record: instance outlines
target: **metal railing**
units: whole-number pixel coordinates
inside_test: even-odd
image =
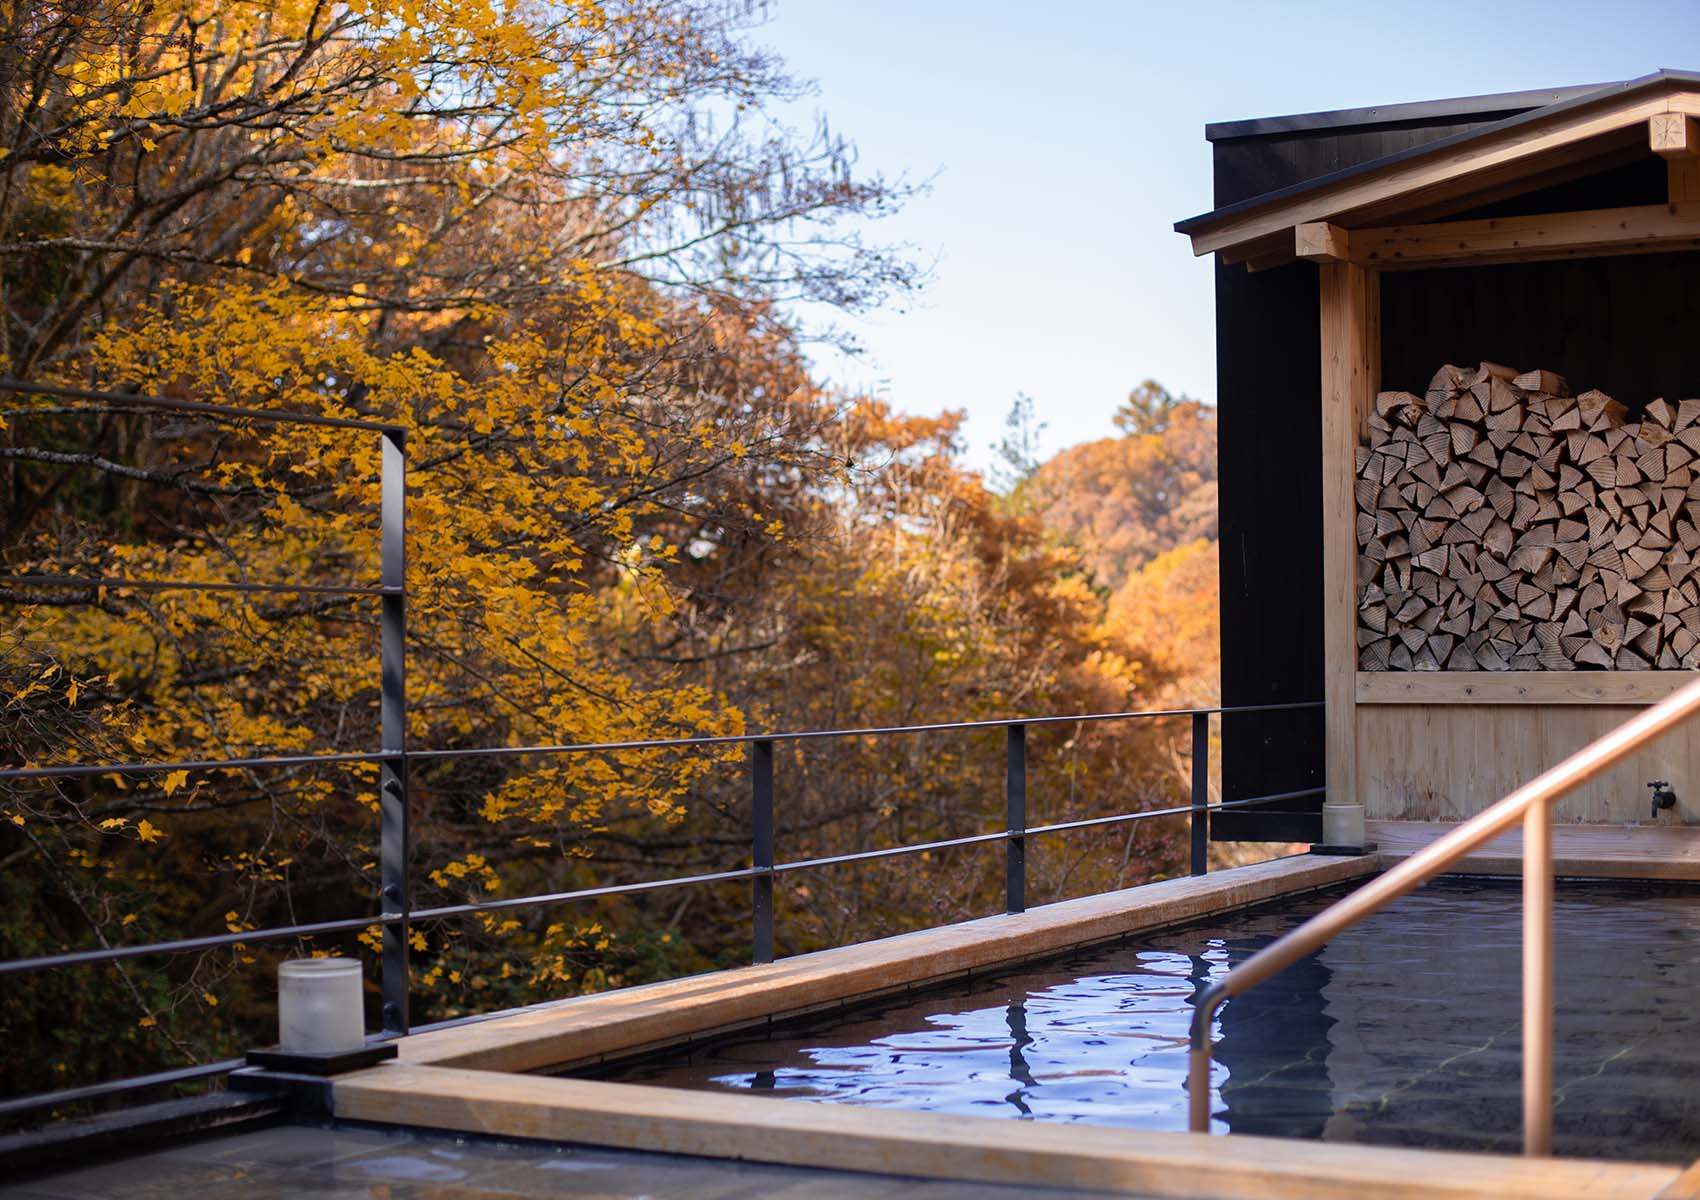
[[[1196,1003],[1190,1030],[1189,1127],[1195,1133],[1210,1132],[1211,1025],[1219,1008],[1228,999],[1242,994],[1323,947],[1329,940],[1424,884],[1518,822],[1523,822],[1522,897],[1523,906],[1522,1099],[1525,1155],[1550,1155],[1552,1116],[1553,928],[1552,804],[1700,710],[1700,683],[1698,679],[1614,729],[1251,956],[1203,991]]]
[[[19,780],[242,769],[260,770],[372,762],[380,765],[380,838],[377,914],[0,961],[0,977],[143,957],[381,928],[382,1037],[410,1032],[409,934],[412,923],[744,879],[751,884],[752,960],[771,963],[775,952],[773,888],[776,876],[798,871],[976,845],[1005,844],[1005,911],[1018,914],[1026,908],[1026,847],[1028,838],[1165,817],[1190,817],[1190,871],[1205,874],[1209,813],[1321,796],[1320,787],[1215,803],[1208,802],[1210,716],[1321,709],[1321,702],[1045,716],[882,727],[792,731],[615,742],[460,748],[411,748],[406,744],[406,445],[403,427],[382,422],[57,387],[0,379],[0,391],[39,394],[139,409],[156,408],[211,417],[328,426],[378,434],[381,440],[380,586],[365,587],[28,575],[0,576],[0,597],[15,599],[17,588],[114,588],[207,590],[243,593],[307,592],[380,597],[380,747],[373,751],[270,755],[239,758],[70,764],[0,769],[0,780]],[[421,908],[411,905],[409,764],[435,760],[716,747],[748,746],[751,866],[745,868],[633,883]],[[775,861],[774,747],[776,743],[996,729],[1005,730],[1005,828],[980,834],[793,861]],[[1027,824],[1027,729],[1049,724],[1189,718],[1192,768],[1190,804],[1033,826]],[[0,1101],[0,1115],[58,1106],[229,1073],[244,1063],[231,1059]],[[476,1015],[429,1028],[483,1018]]]

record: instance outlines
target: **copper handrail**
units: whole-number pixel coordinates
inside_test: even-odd
[[[1551,1065],[1552,1019],[1552,895],[1551,804],[1700,710],[1700,680],[1696,680],[1611,731],[1254,954],[1201,994],[1192,1017],[1188,1089],[1190,1130],[1201,1134],[1209,1132],[1211,1051],[1209,1033],[1216,1011],[1226,999],[1241,994],[1322,947],[1330,939],[1423,884],[1516,823],[1524,821],[1523,874],[1523,1109],[1525,1154],[1550,1154],[1552,1106]]]

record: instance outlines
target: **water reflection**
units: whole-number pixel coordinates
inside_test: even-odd
[[[1187,928],[1046,965],[774,1030],[771,1037],[712,1042],[683,1059],[648,1061],[605,1072],[606,1077],[695,1088],[758,1090],[781,1096],[943,1112],[1177,1130],[1186,1126],[1187,1029],[1196,997],[1207,984],[1327,902],[1309,897],[1282,912],[1242,914],[1229,926]],[[1213,1082],[1216,1127],[1243,1133],[1516,1151],[1519,1140],[1519,913],[1515,884],[1446,880],[1406,899],[1270,982],[1225,1004],[1220,1015]],[[1558,974],[1555,1139],[1560,1153],[1690,1160],[1700,1151],[1700,1023],[1691,1000],[1700,984],[1695,891],[1589,884],[1560,888],[1556,919]]]
[[[1024,999],[1011,999],[1006,1010],[1006,1021],[1012,1041],[1009,1053],[1010,1077],[1023,1087],[1030,1087],[1036,1084],[1023,1053],[1034,1042],[1027,1029],[1025,1003]],[[1019,1087],[1005,1098],[1022,1116],[1032,1116],[1031,1110],[1022,1098],[1022,1091]]]

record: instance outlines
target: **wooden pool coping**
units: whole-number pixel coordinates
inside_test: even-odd
[[[1223,913],[1359,878],[1376,871],[1376,856],[1330,857],[1300,855],[1195,878],[1181,878],[749,967],[544,1004],[481,1022],[401,1038],[397,1061],[339,1077],[331,1085],[336,1118],[508,1137],[931,1178],[1133,1192],[1149,1196],[1308,1197],[1359,1200],[1364,1195],[1423,1197],[1580,1195],[1636,1199],[1680,1195],[1676,1166],[1369,1147],[1234,1135],[1210,1136],[888,1110],[537,1075],[522,1072],[598,1061],[902,991]]]
[[[567,1143],[925,1178],[1098,1190],[1159,1197],[1361,1200],[1366,1196],[1436,1200],[1486,1196],[1516,1198],[1568,1196],[1645,1200],[1663,1195],[1680,1176],[1675,1166],[1384,1148],[1239,1135],[1213,1136],[949,1115],[444,1067],[397,1065],[336,1085],[336,1116],[342,1118]]]

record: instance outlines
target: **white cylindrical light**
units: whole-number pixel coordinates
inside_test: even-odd
[[[349,957],[295,959],[280,964],[278,1002],[280,1049],[286,1053],[342,1053],[360,1049],[364,1044],[364,1023],[360,961]]]
[[[1323,827],[1323,843],[1330,848],[1360,848],[1366,846],[1365,806],[1361,804],[1333,804],[1325,802],[1322,809]]]

